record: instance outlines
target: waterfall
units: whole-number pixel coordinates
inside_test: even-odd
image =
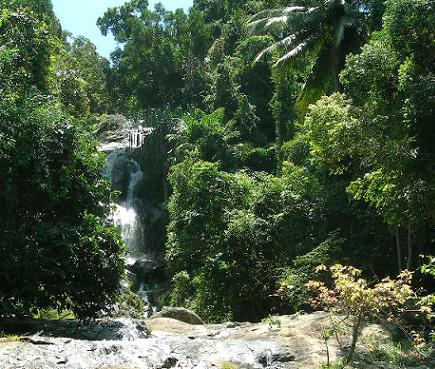
[[[131,121],[125,120],[123,124],[110,131],[105,131],[100,134],[100,150],[106,154],[106,163],[102,174],[111,182],[112,188],[121,194],[114,204],[114,211],[111,216],[112,223],[119,228],[122,239],[126,246],[127,251],[126,260],[126,267],[133,281],[132,290],[143,299],[150,312],[154,310],[153,302],[159,290],[155,287],[164,277],[164,250],[160,236],[164,232],[165,216],[164,211],[151,201],[146,201],[144,194],[144,183],[146,183],[146,176],[135,159],[135,151],[145,144],[146,136],[153,134],[153,129],[139,125],[134,127]],[[155,289],[150,291],[150,286]]]
[[[101,148],[106,154],[106,164],[103,170],[103,175],[111,181],[113,188],[121,192],[120,201],[114,204],[116,210],[112,215],[112,221],[120,230],[121,236],[126,246],[129,257],[129,261],[132,262],[136,259],[144,257],[146,250],[144,232],[144,227],[142,219],[143,209],[143,204],[138,195],[138,191],[144,175],[136,161],[131,157],[129,148],[118,145],[113,150],[111,146],[107,152],[103,149],[107,148],[103,144]]]
[[[140,214],[140,212],[143,207],[141,200],[137,197],[138,187],[144,175],[139,166],[132,158],[131,161],[134,170],[130,175],[126,199],[119,204],[116,204],[116,210],[113,216],[113,222],[120,230],[122,238],[127,248],[128,254],[127,264],[130,265],[134,264],[139,259],[145,257],[145,251],[144,226]]]
[[[106,163],[103,169],[103,175],[110,180],[113,188],[121,193],[120,200],[114,204],[115,210],[112,216],[113,223],[120,229],[121,237],[126,246],[128,255],[127,260],[127,265],[132,265],[138,260],[142,260],[147,258],[144,223],[143,219],[144,209],[144,205],[138,193],[144,174],[141,170],[139,165],[134,159],[131,151],[134,146],[132,145],[133,137],[137,137],[139,130],[135,128],[130,128],[130,122],[128,122],[125,127],[113,132],[109,132],[111,135],[102,142],[99,149],[106,154]],[[140,144],[135,138],[134,145]]]
[[[146,208],[139,195],[139,190],[145,174],[141,171],[139,164],[134,159],[132,155],[132,149],[143,143],[143,139],[139,134],[137,129],[126,129],[116,132],[114,140],[103,141],[100,146],[100,150],[106,154],[106,163],[103,169],[103,174],[112,184],[112,188],[118,190],[121,194],[118,202],[114,204],[115,211],[111,214],[111,220],[115,226],[119,228],[122,240],[126,246],[127,253],[126,258],[126,267],[133,273],[135,281],[135,285],[133,289],[144,301],[147,307],[154,308],[150,302],[150,295],[146,281],[141,273],[143,268],[152,268],[153,264],[153,254],[147,250],[145,220]]]

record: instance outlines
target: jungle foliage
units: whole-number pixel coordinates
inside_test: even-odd
[[[22,248],[29,269],[59,240],[74,247],[65,249],[85,271],[101,278],[99,292],[112,293],[123,264],[118,263],[119,244],[113,231],[103,224],[109,192],[97,178],[99,164],[90,132],[97,113],[114,112],[130,116],[153,117],[154,139],[135,153],[142,166],[154,174],[147,177],[148,196],[168,207],[169,221],[166,232],[166,262],[169,285],[165,302],[192,308],[208,321],[258,320],[270,314],[310,309],[307,285],[318,265],[348,264],[362,270],[362,277],[372,281],[407,270],[416,271],[414,286],[429,289],[431,265],[421,268],[421,254],[432,255],[435,239],[435,130],[433,126],[435,86],[434,4],[432,0],[195,0],[189,12],[167,10],[160,4],[151,10],[147,0],[132,0],[119,7],[109,8],[97,22],[103,34],[112,33],[120,45],[112,54],[110,65],[87,39],[70,37],[59,28],[48,1],[14,0],[17,12],[3,6],[0,25],[0,83],[2,122],[18,122],[2,125],[0,133],[0,163],[2,172],[0,201],[18,201],[7,205],[11,215],[1,225],[3,233],[22,225],[26,229],[14,236],[25,238],[2,247]],[[45,303],[44,298],[75,303],[88,294],[73,284],[70,290],[50,291],[40,285],[29,299],[31,304]],[[111,257],[102,270],[116,272],[105,275],[82,261],[102,257],[101,250]],[[72,192],[84,201],[74,201],[61,212],[58,206],[68,202]],[[428,289],[426,303],[432,302],[433,292]],[[96,254],[81,256],[81,252],[92,249]],[[21,183],[5,181],[14,175]],[[35,238],[43,247],[33,248]],[[49,225],[55,232],[42,232]],[[81,225],[79,233],[71,231]]]
[[[126,112],[153,107],[182,108],[186,113],[178,119],[168,139],[168,179],[172,193],[168,203],[170,222],[167,229],[166,255],[168,271],[174,283],[166,301],[192,308],[209,321],[232,319],[255,320],[275,312],[290,312],[309,307],[306,285],[318,264],[340,262],[354,265],[366,272],[368,277],[381,278],[407,268],[414,271],[421,263],[420,254],[430,254],[434,244],[434,131],[433,127],[434,87],[433,3],[429,0],[347,1],[196,1],[188,13],[166,11],[160,5],[152,12],[144,1],[132,1],[119,8],[109,9],[99,22],[103,32],[112,31],[125,48],[114,51],[111,77],[117,88],[118,108]],[[430,283],[420,274],[413,282],[423,287]]]
[[[40,309],[53,308],[59,310],[72,309],[79,318],[95,316],[99,311],[108,307],[119,289],[119,283],[124,269],[122,256],[123,248],[117,230],[107,224],[111,192],[110,187],[100,176],[103,159],[97,150],[97,142],[93,135],[94,113],[107,110],[107,95],[104,85],[103,62],[89,41],[78,38],[71,43],[55,18],[50,1],[17,1],[2,2],[0,9],[0,256],[0,316],[27,316]]]

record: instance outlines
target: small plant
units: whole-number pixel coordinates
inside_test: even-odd
[[[411,365],[418,363],[421,359],[415,350],[413,344],[405,345],[399,342],[398,344],[393,342],[384,344],[380,344],[377,342],[373,342],[368,344],[369,351],[371,355],[375,361],[381,361],[396,365],[402,367]]]
[[[220,369],[238,369],[237,365],[233,363],[229,362],[223,362],[222,364],[221,362]]]
[[[331,324],[322,328],[321,332],[322,344],[323,344],[327,360],[325,364],[327,368],[330,364],[331,366],[330,359],[330,352],[329,345],[330,339],[334,337],[338,344],[342,347],[341,338],[346,332],[346,325],[343,319],[335,320],[333,316],[330,316]]]
[[[144,301],[141,297],[134,293],[128,288],[124,293],[120,294],[117,300],[117,311],[114,315],[115,317],[119,316],[120,317],[129,317],[135,319],[143,319],[145,315],[145,305]]]
[[[420,301],[419,304],[424,310],[427,316],[428,320],[435,320],[435,315],[432,309],[435,305],[435,293],[433,293],[423,297]],[[422,266],[420,270],[423,275],[431,276],[435,280],[435,256],[428,256],[426,259],[426,263]]]
[[[172,286],[173,284],[172,290],[170,294],[170,306],[188,306],[189,300],[193,294],[193,289],[192,282],[189,275],[186,271],[181,271],[175,275],[172,279]]]
[[[311,290],[317,291],[317,296],[312,299],[313,305],[325,307],[332,312],[338,314],[342,314],[354,317],[350,320],[350,324],[352,331],[352,341],[345,362],[349,363],[352,361],[358,339],[361,332],[362,323],[369,318],[384,318],[388,320],[393,320],[394,315],[403,311],[405,304],[416,297],[411,287],[412,273],[406,270],[402,271],[396,279],[386,278],[378,283],[371,285],[365,279],[361,278],[362,271],[350,266],[343,266],[338,264],[329,268],[334,284],[332,288],[328,288],[323,282],[311,281],[307,283],[307,287]],[[319,266],[317,271],[327,270],[326,266]]]
[[[322,331],[321,329],[321,334],[325,348],[327,360],[326,365],[329,366],[330,364],[330,359],[329,342],[334,333],[333,331],[333,327],[323,327]]]
[[[21,336],[18,335],[8,334],[3,331],[0,331],[0,343],[5,342],[13,342],[20,341],[21,337]]]
[[[271,315],[270,315],[263,319],[262,318],[262,323],[267,324],[269,325],[269,329],[272,329],[275,325],[278,329],[279,328],[281,327],[281,322],[279,318],[279,317]]]
[[[59,311],[55,309],[51,308],[45,308],[41,309],[39,309],[33,314],[33,318],[36,319],[59,320],[64,319],[74,319],[76,318],[72,310],[66,309]]]

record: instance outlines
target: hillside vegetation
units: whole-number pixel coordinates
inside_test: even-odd
[[[120,114],[154,128],[152,135],[134,154],[147,177],[142,192],[145,200],[156,202],[168,212],[168,223],[160,247],[165,252],[165,282],[159,282],[158,304],[187,307],[211,324],[232,320],[257,322],[271,315],[313,310],[321,300],[312,288],[315,279],[328,291],[338,291],[336,300],[323,299],[322,309],[336,305],[357,316],[353,303],[361,300],[374,310],[360,319],[390,319],[387,310],[393,311],[404,331],[428,343],[433,339],[435,215],[435,42],[434,0],[196,0],[189,11],[168,11],[160,4],[151,10],[147,0],[132,0],[119,7],[110,8],[96,21],[103,35],[112,33],[119,45],[108,61],[100,56],[92,42],[83,37],[74,37],[61,27],[49,0],[12,0],[0,3],[0,317],[34,316],[43,309],[70,310],[79,318],[94,317],[111,309],[120,292],[120,283],[124,275],[124,247],[117,231],[107,219],[117,195],[101,175],[104,158],[98,151],[97,133],[109,124],[108,115]],[[353,266],[342,284],[323,271],[337,264]],[[378,309],[369,304],[360,290],[372,288],[380,296]],[[354,283],[351,296],[344,294],[345,283]],[[409,283],[409,291],[394,289]]]

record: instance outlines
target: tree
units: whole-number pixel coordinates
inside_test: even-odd
[[[115,51],[112,56],[114,64],[111,79],[114,81],[112,99],[119,102],[119,107],[125,111],[156,107],[167,105],[174,107],[185,105],[182,92],[185,73],[182,66],[183,56],[187,54],[186,49],[186,29],[188,22],[187,17],[182,10],[173,12],[167,11],[162,7],[156,7],[155,11],[148,10],[148,1],[130,1],[120,7],[108,9],[104,16],[98,19],[97,23],[104,35],[111,31],[118,42],[124,43],[124,47]]]
[[[168,227],[168,237],[166,257],[172,274],[176,276],[171,294],[172,301],[184,301],[184,305],[193,308],[208,321],[221,321],[225,319],[258,319],[279,306],[279,302],[271,302],[269,297],[275,289],[276,277],[289,259],[310,249],[323,229],[314,225],[322,216],[322,200],[321,189],[316,179],[303,168],[298,168],[288,163],[285,167],[281,178],[259,173],[250,177],[247,172],[238,171],[234,145],[234,131],[223,120],[223,110],[221,109],[210,115],[200,114],[185,118],[180,130],[175,136],[174,160],[176,164],[172,166],[169,177],[173,190],[169,204],[170,223]],[[186,290],[192,291],[190,298],[186,298]]]
[[[259,60],[266,54],[276,50],[279,54],[274,66],[291,63],[292,59],[314,55],[312,66],[297,102],[299,111],[304,115],[308,104],[315,102],[323,93],[340,90],[339,73],[344,65],[346,55],[351,52],[356,51],[366,37],[367,30],[366,22],[367,4],[363,4],[357,0],[320,1],[319,6],[289,6],[282,8],[264,10],[251,17],[250,26],[254,31],[263,30],[271,30],[273,34],[275,29],[279,27],[278,40],[258,54],[255,61]]]
[[[106,73],[109,68],[109,64],[107,60],[99,55],[95,45],[87,39],[83,37],[78,37],[76,38],[72,38],[71,44],[66,46],[69,53],[74,63],[74,68],[77,70],[78,74],[85,82],[84,90],[89,102],[90,110],[94,113],[102,114],[103,113],[109,111],[109,96],[106,81]]]
[[[5,10],[1,12],[0,33],[0,67],[2,72],[0,76],[3,86],[7,84],[18,87],[31,86],[35,87],[41,91],[48,92],[49,86],[49,81],[50,55],[52,48],[53,37],[48,33],[46,24],[39,19],[33,14],[18,7],[17,11]]]
[[[47,27],[54,36],[61,37],[62,29],[60,25],[59,21],[55,15],[53,8],[52,1],[50,0],[8,0],[0,4],[0,9],[19,9],[23,10],[25,9],[32,12],[41,20],[47,25]]]
[[[349,56],[341,77],[344,89],[353,100],[339,94],[324,98],[311,107],[305,121],[310,136],[312,157],[334,173],[351,177],[346,191],[357,200],[363,200],[374,208],[390,228],[395,240],[398,268],[402,269],[405,260],[408,268],[415,263],[416,245],[423,254],[430,249],[431,240],[419,238],[418,234],[426,234],[433,225],[433,201],[435,194],[433,183],[434,173],[433,165],[434,145],[427,140],[434,136],[429,122],[433,109],[433,103],[428,96],[433,96],[433,73],[430,66],[433,62],[433,45],[427,44],[429,35],[433,33],[430,26],[431,2],[392,0],[387,2],[383,30],[374,36],[370,42],[364,46],[359,54]],[[403,30],[399,23],[406,26],[407,32]],[[395,40],[401,37],[402,41],[400,45]]]

